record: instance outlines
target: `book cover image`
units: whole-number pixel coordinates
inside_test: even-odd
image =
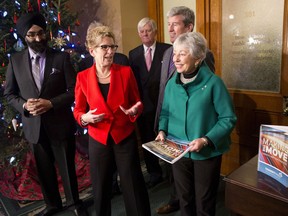
[[[151,141],[142,145],[142,147],[146,149],[163,160],[172,164],[174,163],[186,154],[189,150],[189,145],[188,147],[189,142],[183,141],[180,140],[172,137],[167,137],[165,142],[159,141]]]
[[[285,186],[288,187],[288,126],[266,125],[261,125],[260,131],[259,142],[258,168],[258,171],[262,172],[272,177]]]

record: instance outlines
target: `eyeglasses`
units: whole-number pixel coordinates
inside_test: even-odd
[[[107,51],[110,47],[112,51],[116,51],[118,47],[118,45],[100,45],[95,47],[100,47],[102,50]]]
[[[42,30],[41,30],[37,32],[28,32],[26,36],[31,39],[33,39],[37,37],[37,36],[41,38],[45,36],[45,32]]]

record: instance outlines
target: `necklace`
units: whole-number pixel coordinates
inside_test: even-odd
[[[103,79],[107,78],[111,75],[111,71],[108,71],[110,72],[105,75],[100,75],[97,71],[96,74],[99,79]]]
[[[196,78],[196,76],[194,76],[191,78],[185,78],[182,72],[180,75],[180,79],[183,84],[184,84],[194,81]]]

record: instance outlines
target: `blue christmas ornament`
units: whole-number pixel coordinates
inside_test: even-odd
[[[24,49],[25,48],[24,44],[23,44],[21,39],[19,37],[17,41],[14,45],[13,48],[18,52]]]

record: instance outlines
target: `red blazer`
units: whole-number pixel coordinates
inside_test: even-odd
[[[137,115],[134,117],[126,115],[119,107],[121,105],[126,109],[130,108],[140,100],[140,96],[135,78],[131,69],[129,66],[123,66],[116,64],[112,64],[111,69],[111,74],[109,91],[106,103],[102,95],[97,80],[95,63],[93,66],[79,73],[78,72],[75,90],[75,101],[74,116],[77,122],[81,125],[80,116],[87,112],[87,107],[91,110],[97,108],[96,114],[106,113],[104,119],[100,122],[92,124],[88,124],[88,132],[91,137],[97,141],[106,145],[109,132],[117,144],[131,134],[134,129],[134,123],[143,110],[143,104],[139,109]]]

